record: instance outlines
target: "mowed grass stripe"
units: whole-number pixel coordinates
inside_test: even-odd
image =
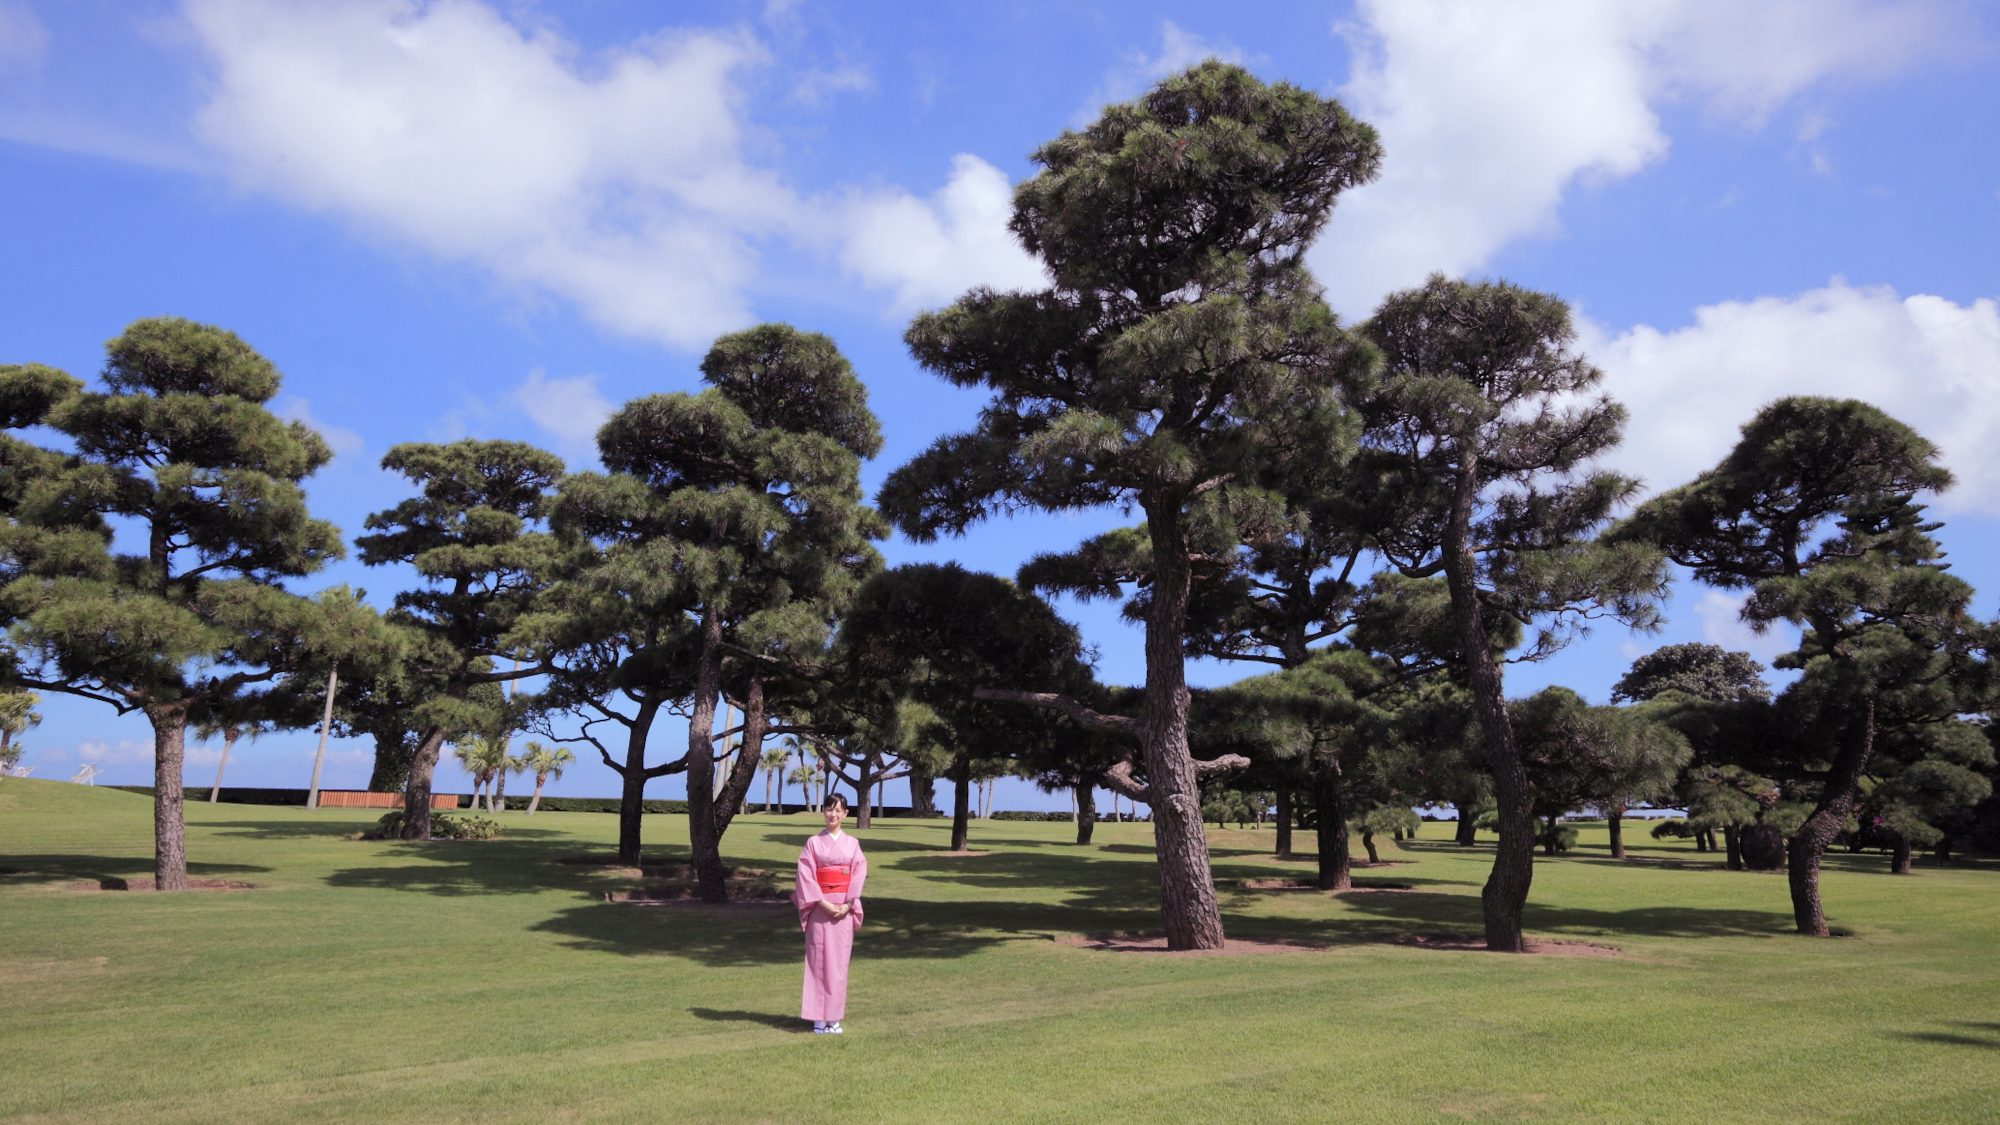
[[[598,901],[604,875],[554,860],[611,851],[616,818],[597,814],[507,815],[508,837],[489,844],[407,845],[342,839],[373,821],[364,811],[189,806],[193,874],[259,883],[264,889],[179,895],[68,891],[80,879],[149,873],[149,804],[127,793],[5,781],[0,824],[0,878],[0,1117],[13,1122],[509,1121],[926,1122],[970,1116],[1009,1121],[1920,1121],[1984,1119],[2000,1106],[2000,872],[1984,860],[1892,878],[1881,856],[1831,857],[1825,888],[1833,920],[1859,936],[1818,942],[1792,937],[1782,877],[1606,861],[1603,829],[1585,825],[1577,854],[1538,863],[1531,932],[1619,946],[1619,958],[1508,957],[1380,944],[1392,934],[1475,931],[1488,851],[1451,848],[1440,825],[1363,876],[1411,883],[1419,893],[1222,892],[1231,936],[1327,942],[1329,951],[1225,958],[1114,954],[1057,945],[1054,934],[1157,929],[1147,825],[1100,824],[1096,848],[1075,848],[1067,824],[976,823],[977,857],[943,857],[944,824],[887,821],[863,836],[874,866],[847,1037],[795,1035],[798,936],[786,912],[627,907]],[[808,821],[741,817],[726,841],[731,863],[788,870]],[[1211,830],[1219,877],[1309,876],[1312,864],[1270,859],[1270,831]],[[685,856],[684,819],[647,819],[649,853]],[[1641,838],[1635,855],[1694,862],[1691,847]]]

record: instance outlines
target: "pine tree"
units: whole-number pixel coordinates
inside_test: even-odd
[[[1143,511],[1155,568],[1146,630],[1146,700],[1141,735],[1158,849],[1163,918],[1172,949],[1216,948],[1223,940],[1187,738],[1187,693],[1182,648],[1190,589],[1190,512],[1209,494],[1275,456],[1268,443],[1304,429],[1278,420],[1339,415],[1338,383],[1353,361],[1355,344],[1323,302],[1301,259],[1342,191],[1374,177],[1381,152],[1374,133],[1330,100],[1287,84],[1265,85],[1240,68],[1210,61],[1171,77],[1136,102],[1109,107],[1083,132],[1066,132],[1034,153],[1041,172],[1017,188],[1011,229],[1047,269],[1053,285],[1040,292],[1002,294],[975,288],[949,309],[917,317],[904,337],[919,362],[957,386],[987,386],[994,394],[976,431],[943,439],[889,478],[881,503],[906,533],[921,540],[962,532],[979,519],[1012,509],[1077,510],[1124,503]]]

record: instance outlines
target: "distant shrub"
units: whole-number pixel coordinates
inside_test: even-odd
[[[1557,853],[1566,853],[1574,847],[1579,835],[1577,829],[1567,824],[1558,822],[1552,829],[1544,827],[1538,832],[1536,842],[1538,846],[1548,847],[1552,840]]]
[[[1070,822],[1073,818],[1073,814],[1066,812],[1049,812],[1009,810],[994,812],[989,819],[996,821],[1037,822]]]
[[[1688,825],[1686,821],[1678,818],[1669,818],[1661,821],[1653,827],[1650,834],[1655,840],[1663,840],[1672,838],[1681,839],[1689,838],[1695,834],[1695,830]]]
[[[500,822],[484,816],[451,814],[434,811],[431,817],[431,833],[434,838],[473,840],[495,839],[501,832]],[[392,839],[400,837],[403,827],[403,810],[395,810],[379,818],[375,831],[368,834],[371,838]]]

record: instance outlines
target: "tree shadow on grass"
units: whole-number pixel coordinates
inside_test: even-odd
[[[947,856],[917,856],[901,859],[895,866],[899,873],[915,875],[929,881],[955,884],[994,893],[1042,890],[1054,890],[1064,895],[1064,901],[1072,906],[1116,910],[1157,910],[1158,884],[1155,866],[1105,859],[1073,850],[1061,853],[995,852],[975,859]]]
[[[711,967],[741,967],[795,963],[802,957],[802,940],[795,913],[788,909],[746,910],[689,904],[660,908],[604,903],[568,908],[531,927],[532,931],[562,935],[571,948],[631,956],[671,956],[687,958]],[[865,924],[856,937],[857,956],[873,959],[956,959],[1009,942],[1043,941],[1087,927],[1100,929],[1141,924],[1152,916],[1113,915],[1039,903],[977,901],[946,903],[869,897]]]
[[[697,1007],[686,1009],[692,1015],[699,1019],[710,1021],[725,1021],[754,1023],[791,1033],[803,1033],[811,1031],[808,1024],[798,1016],[751,1012],[743,1010],[721,1010]]]
[[[155,870],[152,856],[111,857],[82,855],[28,855],[0,857],[0,887],[68,880],[84,880],[102,883],[136,877],[150,877]],[[187,863],[189,876],[199,878],[270,872],[270,867],[239,864],[192,862]]]
[[[2000,1024],[1988,1022],[1958,1021],[1944,1025],[1957,1027],[1981,1034],[1966,1034],[1962,1032],[1934,1031],[1894,1031],[1884,1033],[1890,1037],[1920,1042],[1945,1045],[1975,1047],[1990,1050],[2000,1050]]]
[[[1529,903],[1524,916],[1524,928],[1534,933],[1556,933],[1614,939],[1622,937],[1684,938],[1773,937],[1790,933],[1794,922],[1789,912],[1706,907],[1640,907],[1618,911]],[[1476,933],[1484,928],[1480,900],[1475,896],[1418,893],[1383,893],[1342,896],[1342,904],[1357,914],[1406,927],[1417,926]],[[1329,925],[1338,931],[1348,925],[1338,920]]]

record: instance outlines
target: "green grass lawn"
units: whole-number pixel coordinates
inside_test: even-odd
[[[1054,935],[1157,928],[1147,825],[1100,824],[1095,848],[1075,848],[1067,824],[975,823],[976,857],[947,857],[943,822],[888,822],[862,835],[872,868],[844,1038],[799,1034],[799,934],[784,908],[643,907],[602,902],[610,874],[554,861],[611,849],[616,818],[600,814],[508,814],[500,841],[414,845],[345,839],[372,821],[364,811],[189,805],[191,874],[256,884],[257,889],[166,894],[76,890],[77,884],[150,874],[150,801],[117,791],[6,779],[0,797],[0,1120],[47,1122],[1426,1122],[1431,1121],[1928,1122],[2000,1120],[2000,866],[1974,861],[1893,878],[1881,856],[1832,857],[1824,888],[1832,920],[1856,936],[1817,941],[1793,937],[1783,876],[1607,860],[1603,829],[1585,825],[1579,852],[1537,864],[1530,932],[1617,946],[1617,958],[1508,956],[1394,945],[1396,935],[1474,932],[1489,849],[1455,849],[1443,824],[1383,856],[1402,865],[1361,874],[1411,884],[1412,892],[1223,892],[1230,936],[1325,943],[1326,951],[1227,957],[1105,952],[1059,945]],[[806,817],[740,817],[725,841],[730,863],[787,869],[813,825]],[[1220,880],[1310,873],[1310,864],[1272,861],[1268,831],[1210,831]],[[685,856],[684,818],[648,817],[649,855]],[[1657,844],[1638,831],[1635,856],[1699,860],[1685,842]]]

